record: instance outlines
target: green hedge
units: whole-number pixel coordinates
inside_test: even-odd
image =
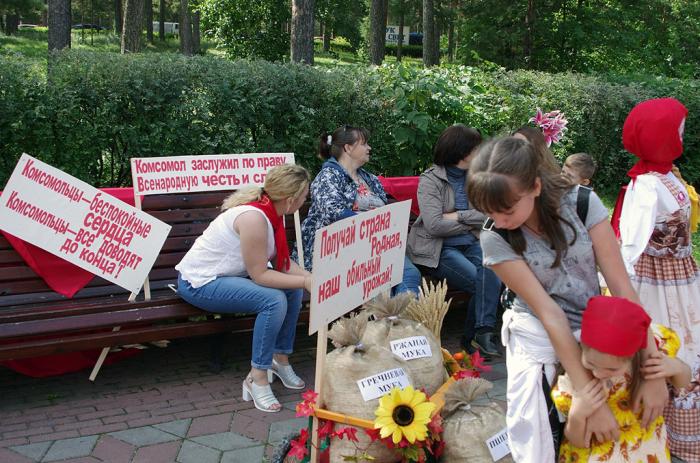
[[[428,70],[403,66],[340,66],[331,68],[269,63],[260,61],[228,61],[210,57],[185,58],[175,54],[125,55],[68,51],[54,57],[49,83],[20,57],[0,56],[0,185],[4,185],[20,154],[25,151],[96,186],[129,185],[129,157],[269,151],[293,151],[299,162],[315,171],[321,164],[316,154],[319,133],[346,123],[368,127],[371,132],[372,159],[370,169],[386,175],[408,175],[420,172],[431,163],[432,145],[445,126],[458,122],[480,128],[487,135],[501,134],[525,123],[538,107],[564,110],[570,122],[564,141],[553,149],[561,159],[569,152],[589,151],[600,164],[595,186],[607,193],[616,190],[634,159],[621,148],[621,129],[625,116],[636,102],[653,97],[670,95],[679,98],[690,109],[685,138],[686,153],[680,162],[685,177],[696,184],[700,181],[700,160],[689,157],[700,149],[697,116],[700,112],[699,82],[662,79],[628,81],[570,74],[552,75],[522,71],[510,72],[463,67],[444,67]]]

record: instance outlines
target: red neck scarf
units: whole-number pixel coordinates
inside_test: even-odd
[[[644,101],[633,108],[626,120],[623,127],[623,144],[626,150],[639,158],[638,162],[629,170],[628,175],[634,181],[637,176],[653,171],[666,175],[672,169],[672,162],[682,154],[683,148],[682,140],[679,131],[680,124],[687,115],[688,111],[683,104],[673,98],[661,98]]]
[[[276,259],[275,269],[279,271],[287,271],[290,267],[290,260],[285,228],[282,216],[278,215],[271,199],[265,192],[258,201],[247,203],[247,205],[255,207],[261,210],[269,220],[272,225],[275,239]]]

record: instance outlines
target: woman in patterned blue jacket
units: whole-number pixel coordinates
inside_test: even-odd
[[[320,156],[326,160],[310,187],[311,205],[307,218],[303,222],[301,228],[306,270],[310,271],[312,267],[315,231],[344,218],[385,205],[387,201],[387,195],[376,176],[361,167],[369,161],[371,148],[367,143],[369,134],[366,129],[346,125],[335,130],[332,135],[322,134],[320,142]],[[405,257],[402,283],[393,288],[395,292],[411,291],[417,294],[421,279],[420,271]]]

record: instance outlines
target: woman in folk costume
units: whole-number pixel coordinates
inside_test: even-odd
[[[672,162],[683,152],[683,134],[688,110],[673,97],[645,101],[636,106],[629,114],[623,128],[623,142],[626,150],[640,158],[628,174],[632,179],[625,194],[620,219],[621,250],[627,271],[640,299],[654,322],[671,327],[681,337],[681,346],[678,357],[692,367],[694,380],[689,388],[674,396],[665,411],[672,453],[690,462],[700,462],[700,374],[699,370],[700,338],[700,273],[692,255],[692,246],[689,228],[690,204],[689,196],[683,184],[672,172]]]

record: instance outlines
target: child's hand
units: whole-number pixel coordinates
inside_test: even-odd
[[[657,351],[651,354],[643,364],[641,368],[641,372],[645,380],[652,379],[664,379],[669,378],[679,373],[678,368],[678,363],[661,352]]]
[[[574,393],[572,399],[570,414],[575,415],[581,418],[587,418],[593,414],[600,406],[606,403],[606,393],[600,380],[594,378],[585,385],[583,389]]]

